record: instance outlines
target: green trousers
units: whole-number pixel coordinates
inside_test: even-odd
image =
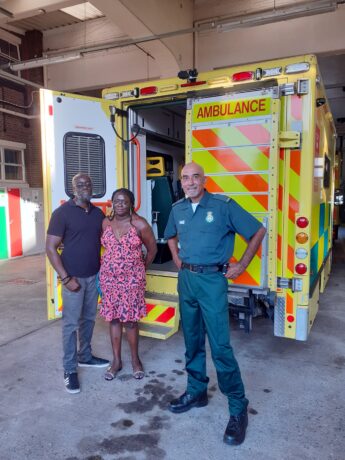
[[[228,397],[229,410],[231,415],[237,415],[247,408],[248,402],[246,398],[240,371],[230,343],[230,331],[227,293],[228,281],[221,272],[205,274],[191,272],[185,268],[179,271],[178,280],[179,303],[186,350],[186,368],[188,375],[187,392],[197,395],[207,390],[209,379],[206,372],[206,361],[205,338],[207,332],[213,362],[216,368],[219,387],[222,393]]]

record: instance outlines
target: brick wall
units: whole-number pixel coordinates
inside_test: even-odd
[[[0,140],[5,140],[23,143],[27,146],[25,152],[26,179],[31,187],[42,187],[42,172],[41,151],[40,128],[40,122],[39,118],[30,120],[13,115],[7,114],[0,112]],[[0,99],[7,102],[0,102],[1,107],[29,115],[39,115],[39,100],[38,89],[29,86],[11,82],[8,80],[0,79]],[[42,56],[42,34],[38,31],[28,31],[23,39],[20,51],[21,55],[21,60],[27,60]],[[43,73],[42,68],[21,71],[21,77],[25,79],[39,84],[43,84]],[[22,108],[26,106],[31,106],[27,108]]]

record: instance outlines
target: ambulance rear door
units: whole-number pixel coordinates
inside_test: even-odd
[[[109,211],[111,194],[117,187],[119,175],[119,169],[115,151],[116,137],[110,122],[110,105],[114,106],[115,102],[111,101],[48,90],[40,90],[41,113],[42,159],[43,167],[45,228],[47,228],[51,214],[57,207],[72,196],[72,190],[71,181],[73,176],[79,172],[87,173],[91,178],[93,185],[93,204],[102,208],[105,213]],[[55,272],[47,260],[47,289],[48,319],[54,319],[62,316],[62,308],[61,287]]]
[[[257,218],[267,229],[267,234],[259,250],[244,273],[234,281],[230,281],[232,288],[246,288],[255,291],[276,290],[277,219],[278,160],[278,134],[280,107],[277,87],[268,89],[234,93],[215,97],[189,99],[187,107],[187,124],[186,149],[187,161],[195,161],[203,167],[207,178],[206,187],[209,192],[222,194],[232,199]],[[231,261],[239,261],[247,246],[242,236],[236,235],[234,253]]]

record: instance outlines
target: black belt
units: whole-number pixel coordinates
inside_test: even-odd
[[[181,268],[183,269],[187,269],[192,272],[199,273],[204,273],[204,274],[208,273],[221,272],[225,274],[228,268],[229,264],[211,265],[200,265],[190,264],[183,262],[182,263]]]

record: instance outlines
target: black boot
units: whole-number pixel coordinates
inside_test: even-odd
[[[223,439],[226,444],[233,445],[238,445],[242,443],[245,438],[246,430],[248,423],[248,418],[247,409],[240,414],[236,416],[230,416],[229,422],[226,428]]]
[[[169,405],[169,410],[174,413],[180,413],[185,412],[189,410],[194,407],[203,407],[207,405],[208,401],[207,393],[206,391],[196,396],[186,392],[176,399],[171,401]]]

